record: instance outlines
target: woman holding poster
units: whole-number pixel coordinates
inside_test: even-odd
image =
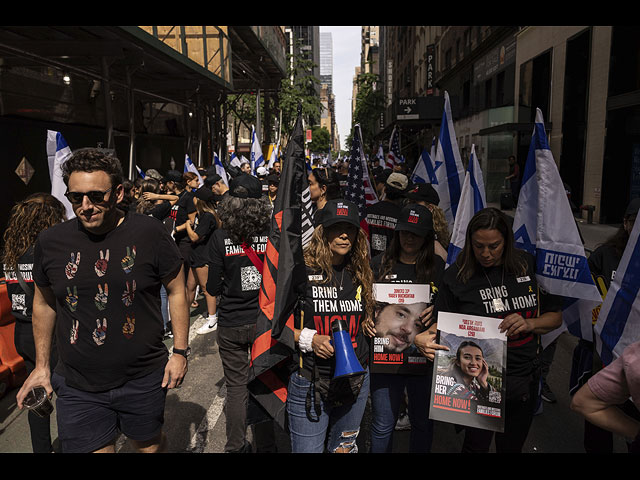
[[[369,393],[369,375],[368,371],[369,343],[361,328],[364,318],[373,312],[372,288],[373,278],[369,262],[366,234],[361,230],[358,207],[354,203],[343,200],[331,200],[315,214],[316,229],[304,252],[308,278],[301,325],[296,325],[294,336],[300,351],[299,371],[291,373],[288,389],[287,403],[292,453],[357,453],[356,439],[364,413]],[[340,374],[339,354],[350,348],[361,368],[348,375]],[[335,324],[344,324],[350,341],[340,343],[331,335]]]
[[[501,319],[498,328],[507,338],[506,397],[504,433],[467,426],[462,452],[487,452],[495,435],[497,452],[520,452],[528,434],[536,403],[540,371],[540,335],[552,331],[561,325],[562,299],[545,293],[538,288],[535,272],[535,261],[533,256],[522,250],[516,249],[512,230],[505,214],[494,208],[486,208],[476,213],[468,224],[464,247],[454,263],[445,272],[435,305],[435,311],[497,318]],[[418,336],[416,343],[426,356],[433,358],[435,351],[448,348],[434,344],[434,333],[425,333]]]
[[[408,397],[408,413],[411,424],[410,453],[428,453],[431,448],[433,423],[429,418],[429,411],[423,407],[428,404],[430,390],[432,365],[419,355],[424,362],[412,373],[389,373],[371,372],[372,421],[371,426],[371,453],[391,453],[394,428],[398,419],[400,406],[406,389]],[[401,212],[388,250],[371,260],[376,283],[412,284],[435,292],[444,272],[444,260],[434,252],[434,231],[432,215],[428,208],[414,203],[405,207]],[[376,339],[388,339],[387,351],[395,352],[402,348],[412,347],[416,336],[432,318],[432,298],[427,298],[427,303],[385,304],[376,309],[375,321],[366,321],[365,332]],[[381,300],[376,293],[376,301]]]

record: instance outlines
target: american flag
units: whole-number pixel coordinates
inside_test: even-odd
[[[365,211],[367,206],[378,201],[377,195],[370,179],[363,149],[360,127],[358,123],[354,128],[354,132],[353,136],[346,191],[345,192],[345,199],[353,202],[358,205],[361,221],[366,217]]]
[[[389,145],[389,151],[387,157],[387,168],[393,168],[394,166],[404,162],[404,158],[400,154],[399,132],[396,125],[393,130],[390,140]]]

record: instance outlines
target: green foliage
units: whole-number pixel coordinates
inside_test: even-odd
[[[357,79],[358,91],[356,98],[356,104],[352,122],[354,124],[360,124],[365,152],[372,151],[376,148],[374,137],[380,120],[380,116],[384,109],[384,96],[383,92],[375,88],[379,75],[368,73],[359,75]],[[351,133],[347,140],[347,145],[351,144]]]
[[[314,87],[320,82],[312,73],[316,64],[311,60],[299,54],[292,55],[288,54],[287,59],[288,70],[286,78],[282,79],[279,95],[279,105],[282,112],[282,134],[288,137],[295,124],[298,111],[298,103],[302,108],[302,114],[306,125],[314,125],[318,123],[323,107]],[[301,52],[297,44],[294,51]]]
[[[321,153],[329,153],[331,146],[331,134],[325,127],[315,126],[312,129],[312,141],[309,145],[310,152]]]

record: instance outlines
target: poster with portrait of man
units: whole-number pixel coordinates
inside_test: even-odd
[[[436,420],[499,432],[504,432],[505,392],[505,374],[507,354],[506,334],[500,332],[498,326],[502,319],[444,312],[438,312],[439,344],[447,346],[450,350],[437,350],[434,360],[429,417]]]
[[[372,340],[370,367],[372,373],[426,374],[432,367],[431,363],[422,355],[414,343],[415,336],[425,330],[421,317],[431,300],[431,290],[429,284],[399,283],[377,283],[373,286],[375,304],[374,321],[376,335]]]

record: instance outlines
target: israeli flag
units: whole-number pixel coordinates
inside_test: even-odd
[[[216,173],[220,176],[227,187],[228,187],[229,183],[228,182],[228,177],[225,169],[221,161],[216,153],[214,151],[214,155],[213,162],[215,167]]]
[[[47,153],[50,179],[51,183],[51,195],[61,201],[65,208],[67,220],[76,217],[71,205],[65,195],[67,188],[62,176],[62,166],[67,159],[71,156],[72,152],[66,141],[60,132],[48,130],[47,135],[46,149]]]
[[[463,186],[449,246],[448,250],[446,266],[452,265],[465,244],[466,232],[468,224],[474,214],[486,207],[486,196],[483,177],[481,170],[475,151],[475,145],[472,145],[472,150]]]
[[[187,155],[185,155],[185,158],[184,173],[189,172],[195,173],[197,175],[198,179],[198,185],[199,187],[203,185],[203,180],[198,170],[190,158],[187,153]]]
[[[448,92],[444,91],[444,109],[434,162],[434,166],[437,182],[433,184],[440,198],[439,206],[444,212],[450,231],[452,230],[460,199],[462,186],[465,175],[454,130],[449,97]]]
[[[241,162],[239,158],[234,154],[236,153],[232,153],[230,157],[230,165],[231,165],[238,168],[241,166]]]
[[[636,220],[625,249],[600,311],[594,330],[596,335],[596,349],[604,364],[607,365],[619,357],[625,348],[631,344],[640,341],[640,220]]]
[[[139,176],[143,179],[147,177],[146,176],[144,172],[143,172],[141,168],[136,165],[135,166]]]
[[[516,246],[527,251],[536,257],[536,277],[541,288],[555,295],[584,300],[589,302],[591,308],[596,307],[602,300],[590,272],[582,243],[560,175],[548,145],[541,110],[537,109],[535,124],[528,156],[523,175],[522,185],[514,218],[513,228]]]
[[[385,168],[386,164],[385,165],[384,153],[382,144],[379,144],[379,148],[377,153],[376,156],[377,161],[378,159],[378,164],[380,167]]]
[[[257,138],[255,127],[252,127],[252,138],[250,156],[251,171],[254,176],[256,175],[256,170],[264,163],[264,159],[261,148],[260,143]]]
[[[428,153],[424,148],[411,176],[411,180],[414,184],[425,183],[437,184],[437,178],[436,178],[434,165],[432,160],[433,156]],[[434,152],[435,148],[435,137],[432,146],[432,153]]]
[[[270,171],[272,169],[274,164],[277,160],[278,159],[279,147],[279,140],[276,145],[271,152],[270,158],[267,167]]]

